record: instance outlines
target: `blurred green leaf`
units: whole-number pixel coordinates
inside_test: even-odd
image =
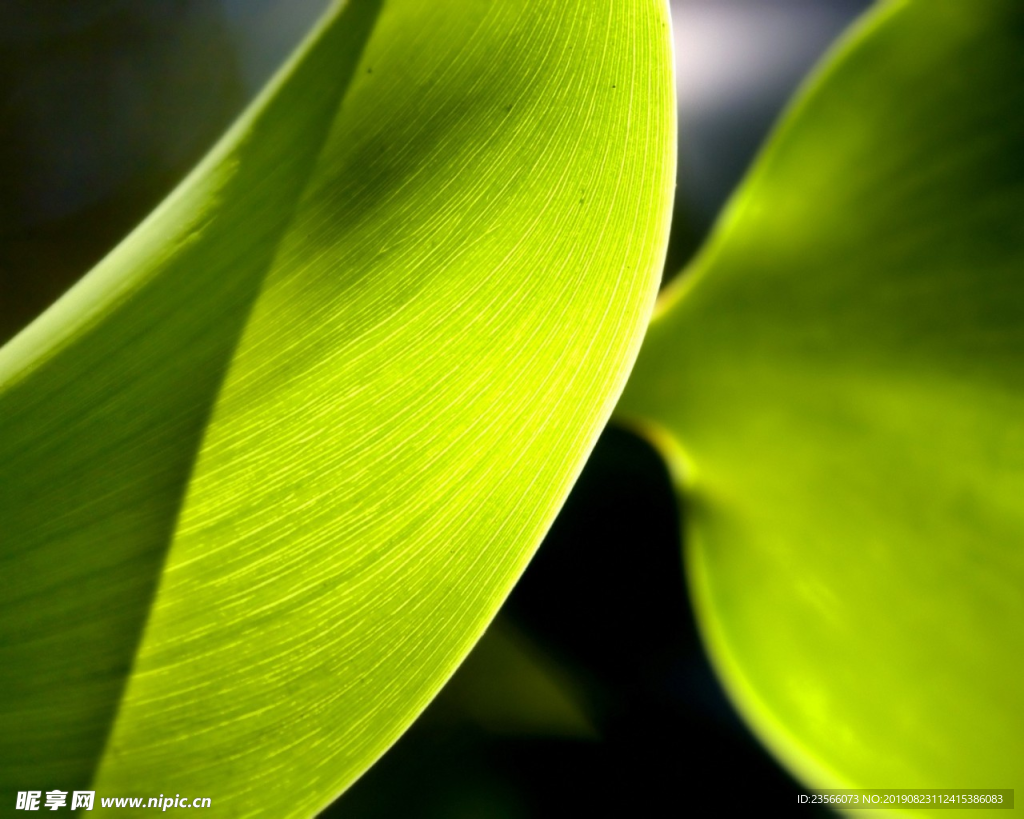
[[[1024,5],[1010,0],[923,0],[880,4],[845,42],[791,110],[694,266],[664,299],[618,411],[667,451],[686,504],[688,568],[706,640],[733,698],[767,744],[809,783],[825,787],[1024,787],[1024,320]]]
[[[437,704],[445,707],[448,718],[465,717],[491,734],[516,736],[548,736],[595,740],[599,736],[583,687],[565,668],[510,622],[507,617],[497,617],[445,689]]]
[[[376,759],[427,704],[481,634],[548,528],[620,392],[652,307],[665,246],[673,176],[674,132],[668,8],[657,0],[506,3],[354,0],[334,7],[292,60],[192,175],[128,238],[57,304],[0,352],[0,564],[0,766],[4,789],[94,787],[102,795],[204,794],[233,815],[306,815],[330,801]]]

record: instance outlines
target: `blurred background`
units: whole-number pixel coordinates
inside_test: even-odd
[[[731,810],[742,804],[752,813],[822,815],[794,802],[799,787],[761,748],[731,707],[703,654],[686,593],[680,548],[685,510],[678,507],[659,457],[644,442],[624,430],[608,428],[548,537],[492,629],[421,720],[327,814],[350,817],[560,817],[580,814],[658,816],[667,810]],[[325,0],[4,0],[0,5],[0,343],[31,321],[108,251],[186,174],[312,25]],[[679,178],[666,278],[678,272],[701,242],[796,86],[845,27],[870,4],[865,0],[673,0],[679,124]]]

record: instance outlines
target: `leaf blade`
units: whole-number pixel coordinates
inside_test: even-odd
[[[733,696],[764,741],[811,785],[863,787],[968,787],[965,782],[1019,782],[1021,703],[1016,684],[1020,671],[1024,578],[1021,539],[1020,364],[1024,239],[1019,220],[1024,174],[1019,158],[1024,132],[1016,84],[1009,80],[1021,67],[1021,11],[1011,3],[976,3],[883,3],[841,49],[793,109],[732,204],[713,239],[654,323],[619,412],[647,427],[672,461],[688,503],[687,562],[705,636]]]
[[[321,46],[279,77],[200,165],[145,223],[50,310],[2,349],[0,360],[3,431],[0,447],[3,531],[4,735],[4,778],[10,789],[40,776],[54,788],[86,787],[109,730],[210,408],[276,242],[286,226],[373,17],[374,4],[354,6]],[[249,192],[271,187],[275,195],[254,207]],[[244,254],[233,250],[240,228],[248,241]],[[283,159],[272,154],[284,145],[289,149]]]
[[[165,241],[163,261],[191,251],[210,270],[244,253],[245,222],[266,208],[286,210],[247,284],[252,288],[205,409],[201,408],[180,494],[162,487],[170,517],[170,546],[158,543],[160,578],[94,784],[101,794],[187,788],[241,813],[287,815],[315,811],[360,774],[422,709],[480,635],[547,528],[607,417],[637,348],[656,289],[670,206],[673,136],[667,8],[647,0],[605,9],[605,4],[426,4],[394,0],[375,15],[375,4],[353,3],[325,23],[271,99],[307,105],[293,78],[304,69],[315,87],[325,71],[306,69],[312,60],[359,60],[311,155],[312,166],[293,202],[277,195],[274,183],[243,190],[236,223],[223,224],[206,199],[196,208],[205,230],[166,237],[153,219],[104,264],[119,269],[132,247]],[[67,439],[86,435],[110,384],[98,383],[82,399],[56,406],[50,428],[75,415]],[[282,148],[263,138],[261,161],[212,159],[191,181],[199,185],[221,170],[273,175]],[[338,48],[352,14],[374,28],[365,47]],[[47,323],[63,333],[67,300],[16,344],[36,348]],[[49,468],[80,488],[81,471],[53,456]],[[149,423],[171,438],[164,406],[154,406]],[[224,245],[211,251],[208,231],[223,227]],[[138,353],[121,330],[109,330],[112,341]],[[34,659],[22,656],[17,672],[31,680]],[[170,364],[187,384],[192,360]],[[172,349],[171,338],[151,339],[152,353]],[[66,613],[51,612],[51,631],[66,626]],[[125,460],[138,455],[135,443],[117,451]],[[213,203],[240,201],[216,189]],[[107,407],[108,424],[126,419]],[[106,668],[108,685],[124,670]],[[221,329],[215,308],[206,325]]]

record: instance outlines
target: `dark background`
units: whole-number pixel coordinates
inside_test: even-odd
[[[650,816],[698,811],[823,815],[794,801],[801,788],[762,749],[733,710],[708,665],[693,620],[680,560],[684,516],[659,458],[639,437],[609,427],[541,549],[503,610],[499,630],[513,641],[488,636],[438,700],[388,754],[328,811],[332,817],[560,817],[580,814]],[[12,336],[80,277],[141,219],[196,162],[309,27],[326,0],[6,0],[0,4],[0,343]],[[870,4],[864,0],[673,0],[680,127],[678,195],[665,277],[675,274],[699,245],[793,89],[846,24]]]

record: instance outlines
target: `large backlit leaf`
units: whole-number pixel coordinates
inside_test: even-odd
[[[687,561],[705,635],[732,694],[766,742],[811,784],[865,787],[1024,787],[1024,160],[1024,6],[1012,0],[920,0],[884,4],[854,33],[801,98],[729,209],[710,244],[659,311],[620,408],[668,451],[686,501]]]
[[[430,700],[482,632],[547,529],[620,391],[654,302],[670,206],[674,134],[667,6],[658,0],[543,2],[357,0],[333,9],[285,69],[201,165],[161,207],[59,303],[0,352],[0,583],[0,762],[4,789],[95,787],[99,795],[207,795],[230,816],[307,814],[329,801],[380,755]]]

